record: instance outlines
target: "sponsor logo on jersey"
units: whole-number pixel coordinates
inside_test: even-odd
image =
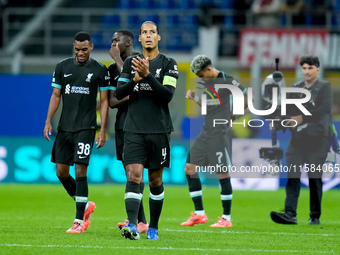
[[[68,83],[65,87],[65,94],[70,94],[70,86]]]
[[[88,87],[76,86],[72,86],[71,91],[71,93],[78,94],[90,94],[90,91]]]
[[[64,74],[64,76],[65,78],[71,76],[72,74],[73,73],[69,74]]]
[[[147,83],[139,83],[137,84],[136,84],[133,90],[134,92],[143,91],[141,90],[147,91],[151,91],[153,90],[149,84]]]
[[[155,78],[160,78],[160,73],[162,68],[160,68],[156,70]]]
[[[220,101],[219,101],[215,99],[207,99],[206,101],[206,105],[221,105]]]
[[[180,73],[176,70],[169,70],[169,73],[178,74]]]
[[[93,75],[93,73],[88,73],[86,80],[86,82],[91,82],[91,79]]]
[[[139,84],[136,84],[133,90],[133,91],[138,92],[139,90]]]
[[[139,85],[140,90],[151,91],[152,91],[152,90],[151,86],[147,83],[140,83],[140,87]]]

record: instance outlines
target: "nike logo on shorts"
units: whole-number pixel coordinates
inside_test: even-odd
[[[83,159],[88,157],[87,156],[79,156],[79,159]]]
[[[72,73],[70,74],[64,74],[64,77],[68,77],[72,75]]]

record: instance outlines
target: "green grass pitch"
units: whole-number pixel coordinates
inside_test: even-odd
[[[190,227],[179,227],[180,223],[188,218],[193,210],[193,205],[189,196],[188,188],[184,186],[165,186],[165,199],[159,227],[160,240],[146,240],[146,234],[141,234],[140,241],[132,241],[123,238],[116,227],[116,223],[126,218],[124,203],[124,185],[89,185],[89,199],[95,202],[97,207],[91,218],[91,223],[87,231],[83,234],[66,234],[66,230],[72,225],[75,214],[75,203],[67,194],[61,185],[25,185],[3,184],[0,187],[0,254],[105,254],[262,254],[340,254],[340,190],[333,190],[325,192],[323,198],[323,209],[320,226],[308,226],[309,200],[309,192],[307,188],[301,190],[298,208],[298,225],[280,225],[272,222],[269,216],[271,210],[279,210],[283,208],[285,193],[283,188],[277,191],[234,191],[232,209],[233,228],[210,228],[209,225],[215,223],[222,214],[222,209],[218,187],[203,187],[203,194],[204,205],[209,220],[207,224]],[[144,194],[144,201],[147,217],[149,217],[148,200],[149,190],[146,186]]]

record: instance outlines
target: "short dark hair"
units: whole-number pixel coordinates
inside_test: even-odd
[[[128,37],[133,44],[134,42],[134,37],[133,33],[129,30],[123,29],[119,30],[118,29],[117,33],[121,33],[123,35]]]
[[[91,44],[91,35],[89,33],[82,31],[78,32],[74,37],[74,40],[82,42],[88,40]]]
[[[212,65],[211,59],[204,55],[197,55],[192,61],[190,66],[191,70],[191,72],[196,74],[198,72],[203,70],[209,66],[213,66]]]
[[[313,65],[317,67],[321,67],[320,66],[319,58],[316,56],[310,55],[312,56],[302,56],[300,59],[300,65],[302,66],[303,64],[307,64],[312,66]]]
[[[151,21],[147,21],[143,22],[143,23],[140,28],[140,35],[142,31],[141,29],[144,24],[150,23],[156,26],[156,30],[158,34],[160,34],[158,26],[155,22]]]

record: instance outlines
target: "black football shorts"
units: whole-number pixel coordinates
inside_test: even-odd
[[[135,164],[142,164],[145,168],[150,169],[158,169],[170,166],[170,134],[165,133],[155,134],[143,134],[139,133],[125,132],[124,139],[123,159],[124,165]]]
[[[229,170],[232,165],[232,160],[231,162],[232,156],[231,151],[232,141],[232,131],[230,130],[219,136],[211,137],[210,138],[209,134],[203,133],[200,134],[193,143],[187,157],[187,163],[188,163],[200,166],[217,166],[222,167]]]
[[[53,147],[51,161],[55,163],[66,164],[64,165],[82,164],[87,165],[89,164],[90,156],[92,149],[95,137],[95,130],[82,130],[77,132],[72,132],[58,131]]]
[[[122,130],[116,130],[115,133],[115,137],[116,151],[117,159],[121,161],[122,161],[122,157],[124,144],[124,131]]]

